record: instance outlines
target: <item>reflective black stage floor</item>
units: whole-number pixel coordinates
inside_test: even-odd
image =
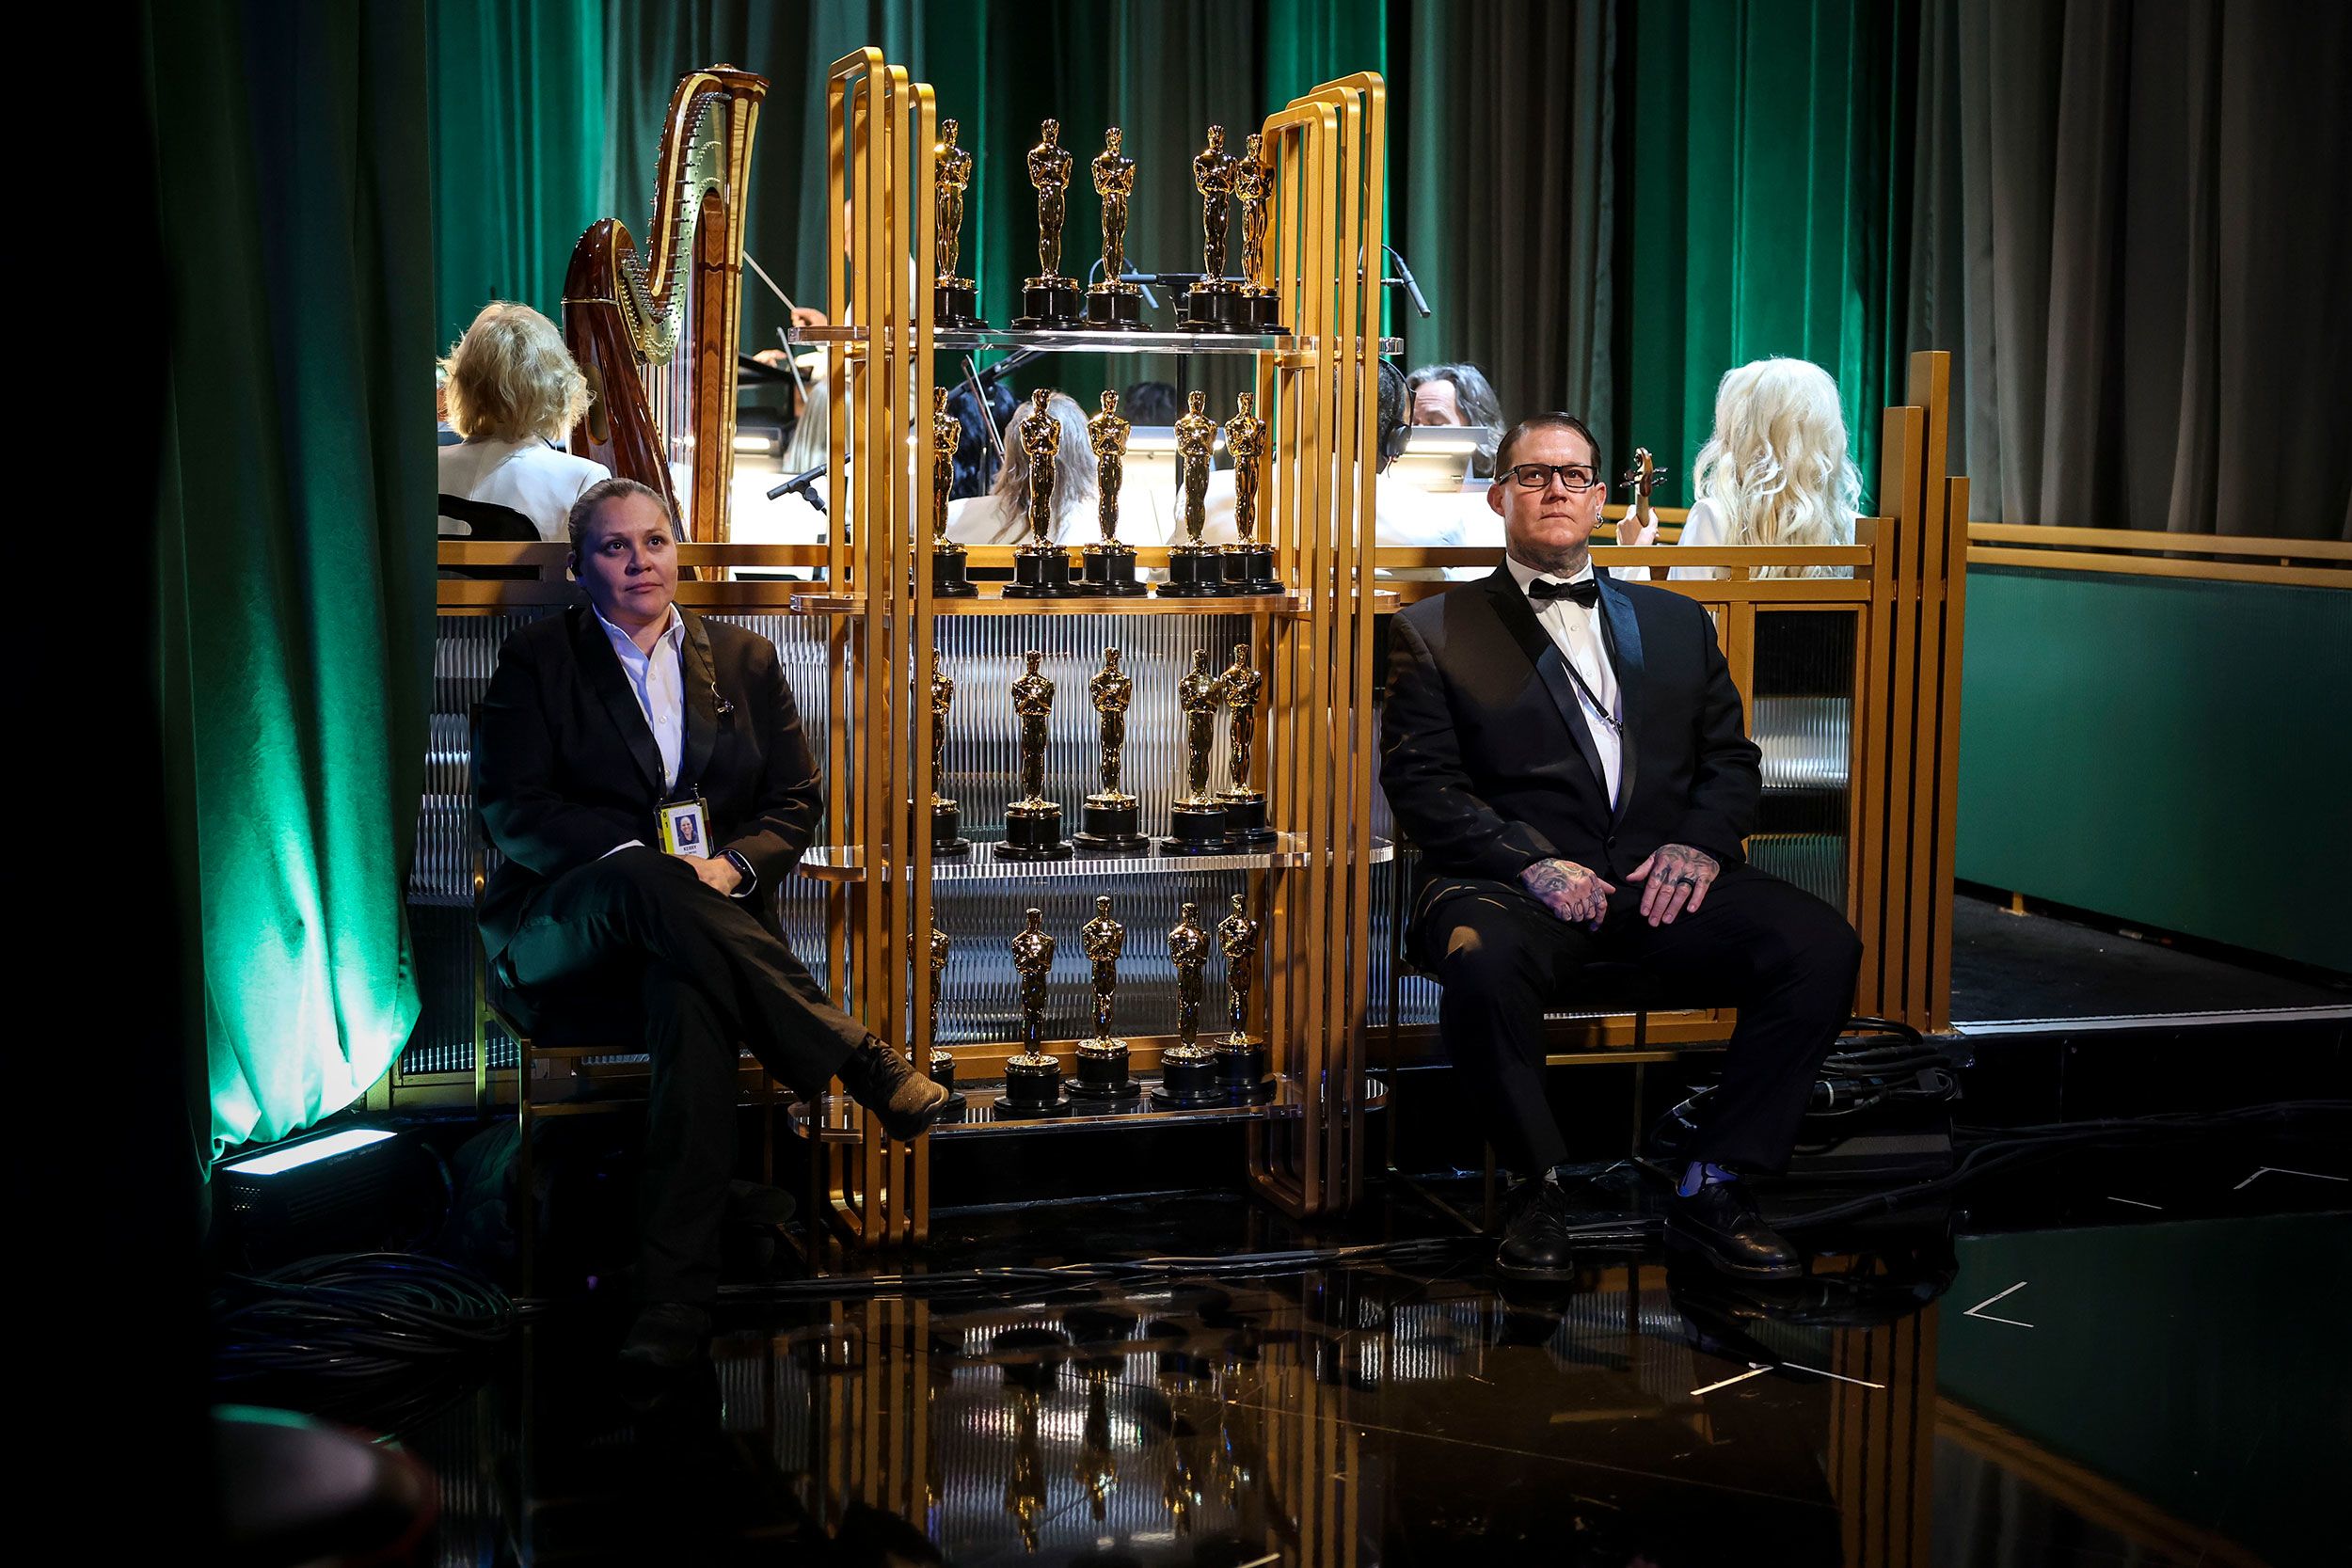
[[[477,1386],[413,1393],[433,1411],[392,1424],[442,1478],[441,1563],[905,1562],[1453,1564],[2161,1564],[2338,1561],[2352,1403],[2339,1319],[2352,1283],[2352,1171],[2336,1125],[2042,1164],[1967,1188],[1955,1201],[1816,1233],[1817,1275],[1784,1289],[1733,1288],[1650,1253],[1597,1251],[1575,1287],[1547,1294],[1498,1291],[1484,1250],[1414,1200],[1374,1198],[1343,1227],[1305,1235],[1229,1196],[1175,1196],[961,1215],[919,1296],[886,1279],[834,1282],[853,1299],[734,1296],[707,1366],[664,1388],[625,1387],[612,1369],[618,1323],[586,1305],[543,1313]],[[1642,1207],[1645,1189],[1621,1171],[1595,1175],[1584,1193],[1597,1218]],[[1819,1208],[1825,1194],[1780,1191],[1778,1210]],[[1301,1260],[1274,1255],[1307,1246],[1369,1250]]]

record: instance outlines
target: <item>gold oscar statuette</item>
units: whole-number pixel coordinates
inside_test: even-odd
[[[1198,904],[1183,903],[1179,922],[1168,934],[1168,945],[1177,982],[1177,1043],[1161,1053],[1162,1083],[1154,1092],[1154,1100],[1179,1108],[1220,1103],[1226,1099],[1214,1053],[1199,1041],[1203,989],[1203,977],[1211,945],[1210,934],[1198,924]]]
[[[940,140],[934,145],[935,245],[938,287],[974,288],[973,282],[957,275],[965,194],[972,178],[974,155],[958,144],[959,121],[949,118],[940,123]]]
[[[1089,680],[1089,698],[1099,718],[1099,789],[1082,801],[1082,828],[1073,840],[1079,848],[1094,854],[1134,854],[1149,848],[1149,842],[1138,833],[1139,803],[1136,797],[1121,787],[1122,757],[1128,711],[1133,700],[1134,681],[1122,667],[1120,648],[1105,648],[1103,664]]]
[[[934,858],[969,856],[971,842],[961,836],[959,802],[943,795],[941,787],[945,772],[945,752],[948,716],[957,691],[954,681],[946,674],[935,648],[930,671],[929,692],[933,727],[931,756],[933,780],[931,784],[932,850]]]
[[[1262,134],[1248,135],[1242,156],[1236,162],[1232,181],[1233,195],[1241,210],[1242,241],[1241,270],[1243,291],[1250,294],[1270,293],[1272,290],[1261,281],[1263,265],[1263,249],[1275,170],[1264,162]]]
[[[1254,393],[1245,391],[1237,394],[1236,412],[1223,426],[1225,442],[1233,465],[1236,540],[1221,547],[1225,592],[1237,594],[1256,594],[1280,592],[1280,584],[1273,576],[1273,550],[1258,539],[1263,465],[1266,451],[1266,424],[1254,409]]]
[[[1006,808],[1006,838],[993,847],[998,858],[1020,861],[1069,859],[1073,849],[1061,833],[1061,806],[1042,796],[1046,750],[1056,684],[1041,671],[1042,652],[1033,650],[1025,654],[1025,672],[1013,682],[1009,693],[1017,721],[1021,796]]]
[[[1106,129],[1104,150],[1091,161],[1092,181],[1101,203],[1103,279],[1087,290],[1086,310],[1089,323],[1094,326],[1131,329],[1140,326],[1141,290],[1128,278],[1125,245],[1129,205],[1135,187],[1137,166],[1121,152],[1122,132],[1115,126]]]
[[[1192,162],[1196,188],[1201,198],[1204,239],[1204,281],[1222,282],[1226,266],[1232,199],[1234,192],[1236,160],[1225,150],[1225,132],[1220,124],[1208,127],[1205,148]]]
[[[1210,673],[1206,650],[1194,650],[1189,673],[1179,682],[1177,693],[1184,729],[1184,789],[1171,806],[1171,837],[1162,841],[1162,851],[1172,854],[1227,852],[1234,847],[1228,836],[1229,815],[1225,802],[1209,789],[1216,712],[1225,698],[1221,676]]]
[[[1266,828],[1266,797],[1249,782],[1265,674],[1250,667],[1248,644],[1236,644],[1232,661],[1217,678],[1228,715],[1229,784],[1216,798],[1227,813],[1227,834],[1248,844],[1272,843],[1278,835]]]
[[[1161,597],[1194,597],[1218,595],[1225,593],[1225,570],[1219,551],[1201,538],[1205,524],[1205,501],[1212,466],[1212,454],[1219,426],[1205,414],[1206,393],[1195,389],[1187,394],[1187,410],[1174,424],[1182,498],[1180,515],[1183,538],[1168,547],[1168,579],[1158,588]]]
[[[1123,463],[1131,434],[1131,423],[1118,413],[1119,393],[1105,388],[1100,395],[1100,410],[1087,421],[1089,442],[1097,466],[1099,538],[1081,546],[1082,576],[1075,584],[1081,594],[1136,597],[1150,590],[1136,578],[1136,550],[1118,540],[1119,507],[1123,480]]]
[[[1140,1086],[1128,1076],[1129,1046],[1112,1032],[1112,1010],[1118,982],[1117,970],[1126,933],[1124,925],[1112,916],[1112,900],[1106,895],[1095,899],[1095,916],[1080,929],[1081,946],[1090,967],[1093,1017],[1093,1034],[1076,1046],[1077,1075],[1071,1086],[1073,1095],[1099,1099],[1123,1098],[1138,1093]]]
[[[1267,1061],[1265,1042],[1249,1032],[1250,1002],[1262,933],[1260,923],[1248,915],[1246,896],[1234,894],[1231,900],[1232,912],[1216,927],[1216,938],[1226,961],[1229,990],[1228,1034],[1213,1047],[1219,1081],[1231,1093],[1255,1095],[1265,1076]]]
[[[1069,553],[1055,541],[1055,504],[1062,429],[1050,405],[1054,394],[1049,388],[1036,388],[1030,407],[1023,413],[1017,435],[1027,467],[1025,498],[1030,536],[1015,547],[1015,578],[1004,588],[1004,596],[1018,598],[1068,597],[1077,592],[1071,580]]]
[[[975,597],[977,589],[968,580],[968,562],[964,546],[947,537],[947,518],[955,452],[961,439],[961,424],[947,408],[948,391],[935,388],[930,436],[932,534],[930,544],[934,596]]]
[[[1076,283],[1060,273],[1068,190],[1074,168],[1074,156],[1060,145],[1058,120],[1043,120],[1039,143],[1027,151],[1025,165],[1028,180],[1036,193],[1040,273],[1024,281],[1025,314],[1012,325],[1021,329],[1050,329],[1076,325],[1079,315],[1079,294]]]
[[[1044,1051],[1047,983],[1056,947],[1055,939],[1043,929],[1041,910],[1031,908],[1025,911],[1025,926],[1011,940],[1010,949],[1017,978],[1017,1001],[1020,1014],[1022,1052],[1006,1060],[1005,1097],[999,1110],[1034,1116],[1063,1108],[1059,1062]]]

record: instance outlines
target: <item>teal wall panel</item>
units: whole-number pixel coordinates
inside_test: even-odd
[[[2343,590],[2090,574],[1979,568],[1969,579],[1956,870],[1962,879],[2337,970],[2352,970],[2352,594]]]

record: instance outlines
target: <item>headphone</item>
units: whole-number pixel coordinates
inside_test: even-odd
[[[1394,426],[1382,434],[1379,439],[1380,455],[1384,464],[1401,457],[1406,450],[1412,427],[1409,410],[1409,395],[1406,389],[1404,373],[1387,360],[1378,360],[1377,379],[1394,376],[1398,384],[1400,419]]]

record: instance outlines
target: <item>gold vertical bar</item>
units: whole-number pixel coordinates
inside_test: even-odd
[[[1938,749],[1938,805],[1935,879],[1930,894],[1935,922],[1926,1011],[1931,1031],[1947,1031],[1950,1022],[1953,884],[1956,877],[1956,837],[1967,581],[1966,531],[1970,501],[1970,481],[1963,475],[1948,480],[1947,580],[1944,634],[1944,687]]]
[[[911,654],[907,681],[912,732],[907,860],[912,869],[907,931],[912,985],[907,1034],[913,1042],[916,1070],[928,1075],[933,1040],[930,1025],[932,980],[929,960],[929,934],[934,924],[931,840],[927,804],[937,784],[930,772],[934,735],[927,681],[937,645],[933,581],[928,557],[929,436],[934,389],[934,299],[929,280],[934,276],[936,101],[931,86],[918,84],[910,184],[914,206],[911,250],[917,266],[907,315],[912,370],[912,437],[907,446],[915,477],[900,539],[912,589]],[[913,1146],[901,1239],[919,1244],[930,1238],[931,1139],[924,1134]]]
[[[1923,409],[1926,434],[1920,467],[1919,601],[1912,764],[1914,780],[1911,880],[1904,893],[1907,913],[1902,1020],[1923,1030],[1933,1026],[1929,993],[1930,959],[1940,925],[1934,892],[1937,883],[1938,791],[1942,777],[1938,749],[1944,685],[1946,585],[1952,538],[1948,519],[1947,473],[1949,355],[1919,350],[1910,356],[1907,402]]]

